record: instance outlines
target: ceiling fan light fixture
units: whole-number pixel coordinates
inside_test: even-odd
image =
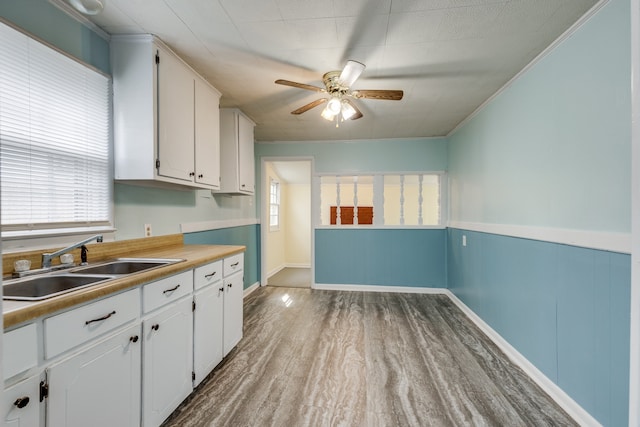
[[[340,113],[341,109],[341,103],[339,99],[334,97],[328,103],[326,108],[334,115],[336,115]]]
[[[69,0],[69,2],[75,9],[84,14],[89,15],[96,15],[100,13],[104,8],[104,4],[105,0]]]
[[[356,110],[346,101],[342,101],[342,108],[341,112],[343,119],[344,120],[348,120],[356,114]]]
[[[326,120],[331,121],[335,118],[336,114],[335,114],[330,110],[329,106],[328,106],[324,108],[320,116]]]

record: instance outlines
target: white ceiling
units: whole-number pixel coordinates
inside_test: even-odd
[[[275,161],[271,163],[273,168],[280,178],[283,181],[288,184],[309,185],[311,180],[311,161]]]
[[[447,134],[593,6],[596,0],[230,0],[107,0],[104,12],[90,19],[110,34],[151,33],[158,36],[212,83],[223,95],[220,105],[240,108],[257,123],[255,134],[257,140],[334,140],[442,136]],[[341,70],[348,58],[365,63],[367,68],[352,88],[357,89],[403,89],[405,94],[402,101],[356,100],[364,118],[341,123],[339,128],[319,117],[323,107],[317,107],[299,116],[291,115],[291,111],[320,97],[318,93],[274,84],[275,79],[285,79],[322,87],[321,77],[326,71]]]

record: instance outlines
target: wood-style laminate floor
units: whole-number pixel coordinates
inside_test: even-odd
[[[166,422],[164,426],[427,426],[567,426],[576,424],[487,338],[445,295],[434,295],[323,291],[307,289],[262,287],[245,299],[245,323],[243,340]]]

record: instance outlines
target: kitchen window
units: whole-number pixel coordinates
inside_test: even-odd
[[[1,217],[3,237],[37,235],[53,230],[67,229],[74,230],[112,227],[110,155],[110,78],[99,72],[0,22],[0,100],[0,153]]]

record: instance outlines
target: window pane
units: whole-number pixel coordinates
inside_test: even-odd
[[[110,117],[110,83],[108,78],[5,25],[0,23],[0,55],[4,58],[0,63],[0,165],[2,192],[2,225],[17,229],[100,224],[109,224],[111,192],[109,166]]]

